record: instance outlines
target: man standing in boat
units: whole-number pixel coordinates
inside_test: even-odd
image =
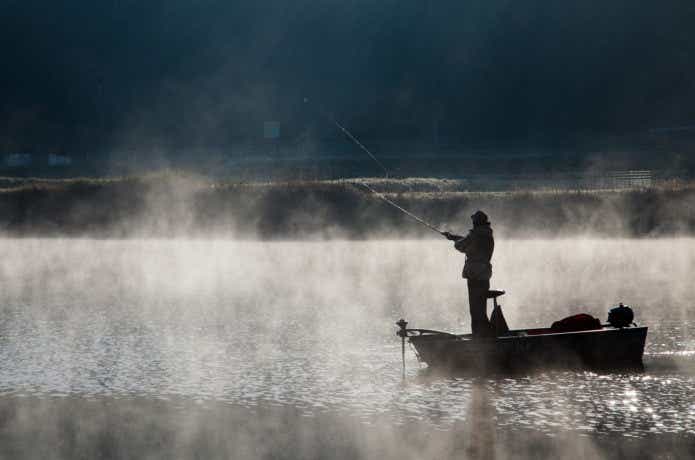
[[[446,232],[441,233],[447,238],[455,242],[454,246],[457,250],[466,254],[466,259],[462,276],[467,279],[472,333],[476,337],[494,336],[494,331],[488,319],[486,310],[488,293],[492,274],[492,266],[490,262],[494,249],[493,232],[487,215],[479,210],[471,216],[473,227],[465,237]]]

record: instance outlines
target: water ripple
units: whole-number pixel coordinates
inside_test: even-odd
[[[460,301],[463,288],[458,280],[407,283],[416,273],[435,272],[444,254],[431,254],[427,243],[352,243],[301,245],[294,243],[259,244],[186,242],[85,242],[25,240],[0,243],[5,258],[1,265],[3,312],[0,322],[0,395],[149,397],[167,399],[180,396],[245,405],[289,405],[300,409],[305,417],[332,410],[350,411],[359,417],[388,417],[397,424],[420,419],[442,429],[473,420],[512,430],[530,428],[551,434],[565,429],[583,433],[619,433],[635,436],[657,433],[695,433],[695,344],[689,310],[672,301],[673,314],[660,318],[663,308],[642,308],[640,320],[650,325],[644,373],[547,372],[524,376],[476,378],[429,373],[408,349],[406,382],[401,381],[400,344],[394,335],[393,320],[404,315],[418,324],[448,329],[466,320],[461,309],[447,306]],[[537,297],[554,298],[568,286],[556,279],[552,285],[529,288],[511,304],[509,319],[531,325],[547,323],[548,308],[528,308],[522,319],[518,305],[532,304]],[[583,260],[602,273],[615,263],[623,280],[632,255],[606,250],[610,243],[595,242],[594,258]],[[562,244],[530,242],[507,248],[523,260],[537,245],[560,265],[566,255]],[[689,242],[681,265],[695,260],[695,243]],[[637,298],[648,297],[647,289],[631,282]],[[524,267],[537,275],[545,272],[541,264]],[[655,249],[640,243],[642,252],[658,254],[659,242]],[[575,305],[593,301],[594,290],[588,298],[574,298]],[[379,259],[368,257],[374,249],[382,252]],[[523,263],[508,254],[508,265]],[[383,269],[392,270],[389,277],[380,274]],[[608,288],[596,289],[608,298]]]

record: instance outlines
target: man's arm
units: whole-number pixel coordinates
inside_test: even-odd
[[[454,245],[455,249],[456,249],[461,252],[466,253],[466,252],[471,241],[471,236],[470,234],[465,237],[459,237],[459,239],[455,240],[455,244]]]
[[[471,237],[470,233],[465,237],[447,232],[442,232],[442,235],[448,239],[455,242],[454,247],[459,251],[465,253],[470,243]]]
[[[444,231],[446,232],[442,232],[442,235],[446,237],[448,239],[452,241],[456,241],[462,238],[462,236],[458,235],[448,232]]]

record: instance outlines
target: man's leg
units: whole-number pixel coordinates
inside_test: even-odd
[[[481,281],[468,279],[469,306],[470,310],[472,331],[474,336],[485,336],[489,334],[491,329],[486,311],[487,298],[487,294],[489,290],[489,281]]]

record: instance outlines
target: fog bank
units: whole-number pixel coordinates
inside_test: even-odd
[[[70,236],[106,238],[161,237],[316,240],[322,239],[419,238],[437,236],[365,189],[358,181],[338,181],[251,183],[216,182],[203,177],[165,174],[133,178],[57,180],[5,180],[0,195],[0,231],[9,236]],[[380,192],[440,228],[464,233],[470,223],[469,216],[478,208],[489,214],[498,235],[510,238],[551,238],[572,236],[627,237],[681,236],[695,234],[695,188],[689,183],[661,184],[653,187],[621,190],[525,190],[502,192],[469,192],[461,182],[430,179],[399,179],[387,181],[372,179],[367,181]]]

